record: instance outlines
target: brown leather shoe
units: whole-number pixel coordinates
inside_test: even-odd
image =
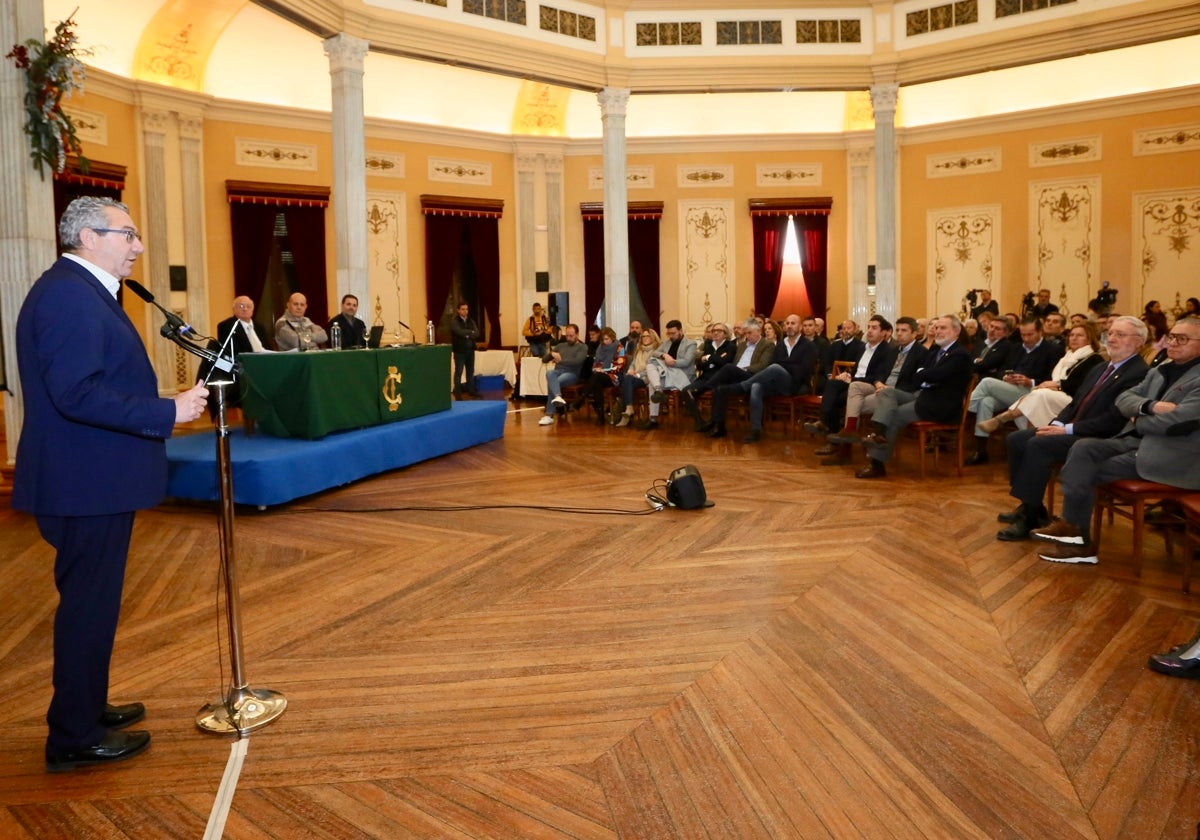
[[[828,443],[815,450],[813,454],[817,456],[827,456],[837,454],[839,447],[830,443]]]
[[[881,478],[886,476],[886,468],[883,462],[876,459],[870,459],[867,466],[859,470],[854,476],[860,479]]]
[[[885,436],[875,433],[871,433],[862,438],[861,441],[864,445],[870,446],[881,447],[886,446],[887,440]]]

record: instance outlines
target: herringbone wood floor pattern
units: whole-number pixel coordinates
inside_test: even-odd
[[[237,526],[247,669],[251,684],[285,691],[290,705],[282,719],[253,735],[226,829],[229,838],[972,838],[1192,838],[1200,811],[1199,686],[1149,673],[1144,656],[1190,636],[1200,615],[1197,602],[1178,591],[1179,567],[1152,538],[1140,581],[1128,564],[1128,527],[1117,523],[1096,567],[1057,566],[1037,560],[1030,544],[997,543],[995,513],[1010,507],[1002,466],[917,480],[911,443],[888,481],[855,481],[850,468],[819,468],[808,439],[787,440],[776,426],[758,445],[709,440],[680,427],[647,432],[597,428],[580,420],[544,429],[532,411],[510,415],[506,440],[327,493],[275,512],[240,511]],[[8,700],[0,781],[0,838],[200,838],[230,749],[228,741],[195,730],[194,711],[223,690],[219,661],[215,515],[209,507],[168,505],[138,516],[113,671],[112,698],[145,700],[155,743],[145,756],[108,768],[49,777],[42,768],[43,712],[49,695],[53,557],[28,516],[0,512],[0,686]],[[642,509],[648,484],[686,462],[698,465],[715,508],[633,517],[560,513],[534,509],[449,512],[339,512],[409,505],[516,504]]]

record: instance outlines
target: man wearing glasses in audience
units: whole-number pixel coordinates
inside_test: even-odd
[[[1185,489],[1200,490],[1200,471],[1195,467],[1200,454],[1200,318],[1190,317],[1177,321],[1166,338],[1169,361],[1153,369],[1138,386],[1119,395],[1116,406],[1128,420],[1124,429],[1113,438],[1082,440],[1072,448],[1059,477],[1063,495],[1063,517],[1032,533],[1034,537],[1049,544],[1038,555],[1051,562],[1097,564],[1097,546],[1091,542],[1089,531],[1096,487],[1113,481],[1140,478]],[[1109,328],[1123,329],[1117,321]]]

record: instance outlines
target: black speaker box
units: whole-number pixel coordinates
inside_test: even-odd
[[[676,469],[670,474],[667,484],[667,500],[675,506],[681,509],[693,509],[713,506],[713,502],[707,500],[703,481],[697,468],[689,464]]]
[[[552,325],[561,327],[565,327],[570,323],[569,306],[569,293],[564,291],[550,293],[548,303],[548,317]]]

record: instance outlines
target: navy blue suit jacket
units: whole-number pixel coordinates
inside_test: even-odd
[[[95,516],[122,513],[156,506],[165,495],[167,478],[165,442],[175,423],[175,402],[158,397],[157,380],[140,335],[111,294],[82,265],[61,257],[34,285],[20,309],[15,336],[25,416],[15,465],[13,508],[40,516]]]

